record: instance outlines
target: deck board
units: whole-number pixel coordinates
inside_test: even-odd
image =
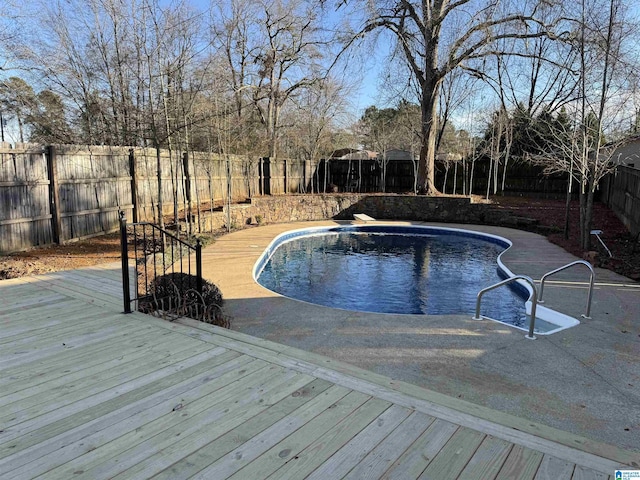
[[[338,477],[343,477],[410,415],[411,411],[403,407],[397,405],[393,405],[370,423],[341,448],[330,456],[324,463],[311,474],[308,478],[317,480],[334,475]]]
[[[0,339],[17,335],[27,332],[36,332],[45,328],[56,325],[64,325],[67,320],[61,316],[72,315],[78,312],[86,309],[86,302],[64,298],[64,299],[44,305],[41,307],[23,311],[4,316],[0,315],[0,321],[2,325],[0,332]]]
[[[326,391],[332,385],[328,382],[316,379],[298,390],[293,394],[274,404],[264,411],[209,443],[189,454],[155,476],[159,480],[184,480],[199,472],[213,461],[222,457],[240,446],[249,438],[271,426],[286,416],[297,410],[300,406]],[[158,452],[156,455],[170,461],[171,452]],[[342,394],[346,393],[342,389]]]
[[[459,428],[451,438],[437,454],[418,478],[423,479],[446,478],[457,478],[475,453],[485,437],[483,433],[466,428]]]
[[[471,478],[481,480],[491,480],[495,479],[509,454],[513,445],[506,441],[489,436],[486,436],[483,441],[460,475],[460,478]]]
[[[7,469],[21,467],[15,479],[34,471],[41,473],[59,466],[89,452],[95,447],[114,440],[129,432],[141,427],[170,412],[181,402],[193,402],[230,383],[264,365],[250,357],[234,355],[234,352],[227,352],[219,357],[220,364],[185,381],[125,406],[69,431],[64,432],[23,451],[23,454],[15,456],[9,461],[0,460],[0,467],[5,466]]]
[[[437,454],[453,435],[458,428],[455,424],[438,419],[428,427],[428,428],[385,473],[382,478],[387,479],[413,479],[418,478]]]
[[[292,478],[305,478],[327,459],[335,454],[355,433],[359,432],[391,406],[389,402],[375,398],[370,398],[351,413],[342,421],[328,430],[319,438],[315,440],[289,461],[267,478],[287,479]],[[202,476],[198,478],[204,479],[208,477]]]
[[[568,461],[562,460],[550,455],[545,455],[540,465],[534,480],[570,480],[573,475],[575,465]]]
[[[0,342],[2,349],[2,354],[0,354],[0,360],[11,357],[13,350],[20,350],[24,348],[23,345],[32,350],[38,350],[43,347],[57,344],[67,338],[73,338],[81,335],[87,332],[94,332],[101,328],[104,329],[117,327],[110,322],[104,323],[97,321],[104,317],[104,313],[98,312],[87,313],[85,309],[72,312],[65,311],[65,320],[63,324],[50,326],[35,330],[32,329],[12,336],[3,338]]]
[[[408,417],[381,442],[364,457],[344,478],[350,480],[373,479],[380,478],[391,466],[418,438],[435,420],[433,417],[418,412],[414,412]]]
[[[433,478],[526,479],[565,478],[579,480],[609,478],[613,461],[554,443],[433,402],[418,388],[391,389],[397,382],[318,356],[266,341],[188,321],[173,323],[141,314],[123,315],[117,267],[104,266],[0,283],[0,401],[0,477],[4,479],[199,478],[255,478],[378,479]]]
[[[331,429],[346,418],[371,398],[358,392],[351,392],[341,399],[290,435],[286,437],[257,458],[248,465],[229,477],[233,479],[252,478],[269,475],[280,468],[286,463],[295,458],[297,459],[299,454],[312,443],[322,437]]]
[[[74,382],[65,383],[51,389],[48,385],[36,389],[35,393],[24,398],[20,398],[4,406],[2,410],[4,415],[0,417],[0,423],[6,426],[25,421],[70,404],[115,388],[128,389],[130,384],[156,372],[161,367],[185,360],[196,354],[206,352],[206,347],[190,344],[174,344],[173,351],[154,354],[150,353],[141,360],[136,360],[105,370],[101,369],[96,372],[94,368],[89,372],[91,376],[78,379]]]
[[[48,473],[48,478],[57,479],[73,478],[86,479],[104,479],[113,478],[121,472],[140,463],[158,450],[171,447],[182,448],[182,443],[198,431],[222,428],[225,422],[236,420],[244,411],[250,411],[252,407],[267,408],[258,403],[260,390],[268,390],[280,384],[273,381],[280,372],[275,368],[258,364],[256,369],[232,383],[187,405],[179,402],[163,416],[148,424],[142,429],[132,430],[112,441],[66,464],[62,470]],[[73,473],[82,470],[82,475]],[[232,399],[239,399],[236,403]]]
[[[299,390],[310,383],[310,379],[303,374],[299,374],[271,384],[268,389],[260,390],[261,398],[250,398],[238,408],[226,413],[221,419],[210,425],[202,425],[191,433],[185,436],[182,430],[179,431],[180,439],[159,446],[163,448],[155,448],[150,451],[154,454],[149,457],[149,447],[145,453],[146,458],[113,478],[129,479],[134,478],[148,478],[153,475],[159,474],[194,451],[200,449],[204,446],[211,448],[212,438],[235,438],[237,442],[242,442],[243,437],[235,437],[235,432],[245,423],[257,417],[261,417],[272,405],[282,402],[293,393]],[[206,465],[214,460],[208,455]],[[228,452],[231,445],[227,445]]]
[[[537,451],[518,445],[514,445],[499,473],[497,477],[498,480],[508,480],[517,477],[523,480],[529,480],[534,478],[543,458],[543,454]]]
[[[356,392],[350,392],[343,390],[337,392],[340,398],[335,398],[327,395],[334,390],[329,389],[326,393],[322,394],[255,436],[204,469],[192,478],[197,479],[227,478],[264,453],[280,441],[316,417],[319,413],[345,402],[351,402],[354,396],[360,399],[363,394]],[[360,420],[364,415],[363,410],[371,412],[370,408],[377,409],[382,409],[389,405],[374,398],[375,405],[368,405],[364,410],[361,404],[348,418]],[[278,472],[278,478],[288,478]]]
[[[48,357],[3,370],[3,374],[0,378],[0,387],[7,393],[38,384],[51,378],[63,377],[67,374],[89,367],[97,363],[131,355],[139,345],[143,345],[147,339],[159,338],[163,336],[159,331],[144,326],[137,330],[132,328],[130,332],[124,332],[120,335],[112,338],[105,339],[97,345],[76,348],[72,350],[64,350]]]
[[[205,372],[209,368],[215,366],[218,360],[216,356],[220,355],[219,349],[214,348],[202,354],[192,357],[190,362],[179,362],[155,372],[155,380],[145,384],[144,381],[150,381],[149,377],[131,384],[129,391],[124,391],[120,388],[110,390],[56,410],[47,415],[42,416],[6,429],[0,434],[0,458],[7,456],[20,449],[30,446],[95,419],[130,403],[144,398],[168,387],[189,379],[193,375]],[[201,360],[209,355],[208,361]]]
[[[177,359],[176,354],[181,354],[187,351],[192,352],[201,346],[186,341],[177,343],[175,339],[164,339],[160,336],[153,336],[135,346],[136,350],[126,357],[118,356],[101,357],[97,363],[72,373],[68,373],[60,377],[52,378],[39,383],[29,382],[29,388],[18,388],[14,385],[11,393],[7,390],[0,398],[0,408],[6,407],[10,409],[13,402],[20,402],[19,407],[16,411],[28,408],[32,404],[41,403],[45,401],[49,402],[65,393],[99,383],[104,384],[105,379],[111,378],[119,374],[132,370],[139,374],[140,368],[155,369],[159,361],[164,363]]]
[[[85,332],[72,333],[71,335],[63,337],[63,340],[52,342],[52,339],[45,339],[41,342],[21,348],[12,346],[0,356],[0,368],[10,368],[39,360],[43,360],[62,351],[89,346],[95,346],[106,339],[123,336],[129,333],[123,331],[121,327],[109,321],[109,317],[95,315],[96,323],[92,328]],[[106,318],[107,322],[101,326],[97,322],[97,320],[105,320]]]

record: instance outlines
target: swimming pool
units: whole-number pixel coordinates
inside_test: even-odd
[[[478,291],[513,274],[500,262],[500,256],[512,243],[501,237],[464,230],[438,227],[366,225],[306,229],[287,232],[277,237],[259,259],[254,268],[254,277],[260,285],[284,296],[334,308],[381,313],[442,315],[451,314],[473,314]],[[483,297],[481,315],[521,329],[528,329],[529,318],[526,314],[526,302],[531,292],[526,285],[514,282],[510,288],[503,288],[490,292]],[[536,331],[542,334],[556,331],[564,326],[538,318],[536,322]]]

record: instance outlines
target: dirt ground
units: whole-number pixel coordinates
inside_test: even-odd
[[[640,239],[632,237],[629,231],[613,212],[603,204],[594,202],[592,229],[602,231],[600,237],[612,254],[611,258],[595,236],[591,236],[591,248],[595,255],[594,262],[596,266],[608,269],[640,282]],[[565,217],[565,200],[551,200],[516,197],[496,197],[492,199],[495,207],[512,211],[519,216],[534,218],[542,228],[534,227],[530,230],[546,235],[548,239],[578,257],[593,261],[581,248],[579,242],[579,205],[577,200],[572,202],[570,212],[570,219],[569,238],[565,239],[563,233]]]
[[[39,248],[0,257],[0,280],[61,270],[72,269],[103,263],[118,261],[120,257],[119,235],[115,233],[108,235],[62,245]],[[614,255],[611,259],[594,236],[592,249],[597,252],[596,265],[616,272],[636,280],[640,280],[640,243],[630,235],[626,228],[613,212],[603,205],[595,203],[593,229],[602,230],[601,238]],[[492,202],[496,208],[512,211],[519,216],[536,219],[541,229],[534,226],[533,230],[547,235],[549,240],[561,246],[571,253],[582,258],[584,254],[579,246],[578,233],[578,202],[572,203],[569,240],[565,240],[561,232],[564,224],[564,201],[525,198],[519,197],[494,197]]]
[[[104,263],[112,262],[120,260],[120,245],[119,234],[115,233],[63,245],[55,245],[12,254],[5,256],[0,256],[0,279],[17,278],[22,276],[40,274],[55,271],[79,268]]]

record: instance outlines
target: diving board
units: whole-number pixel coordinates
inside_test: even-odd
[[[354,219],[360,221],[367,223],[367,222],[371,222],[376,221],[376,219],[366,214],[362,213],[355,213],[357,214],[353,214]]]

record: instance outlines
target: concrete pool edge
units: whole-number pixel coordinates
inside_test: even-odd
[[[331,226],[316,226],[305,228],[298,228],[285,231],[275,236],[254,263],[251,274],[254,282],[265,288],[258,280],[260,274],[271,257],[280,245],[301,237],[317,235],[328,232],[343,231],[371,231],[378,227],[392,227],[396,226],[409,229],[433,231],[443,231],[491,241],[505,247],[504,251],[497,256],[497,267],[508,279],[517,276],[504,263],[502,258],[513,246],[513,242],[507,238],[490,233],[458,228],[420,224],[408,224],[404,222],[394,222],[380,221],[373,225],[355,225],[351,223]],[[578,325],[580,321],[575,318],[542,305],[537,305],[537,311],[536,318],[559,327],[548,331],[535,331],[536,335],[547,336]],[[529,298],[525,302],[525,309],[528,316],[531,312],[533,290],[527,282],[519,279],[515,281],[520,287],[528,292]],[[481,319],[490,320],[521,331],[528,332],[528,328],[520,327],[482,314]],[[305,301],[299,299],[285,296],[268,289],[275,295],[279,295],[294,301]],[[380,312],[368,312],[376,314],[384,314]]]

